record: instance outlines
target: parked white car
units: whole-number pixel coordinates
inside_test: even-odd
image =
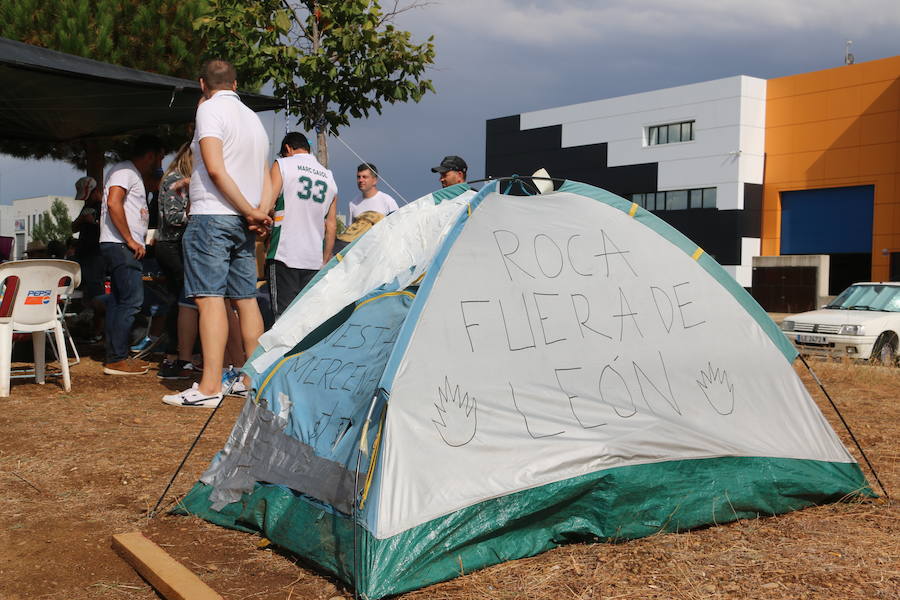
[[[801,353],[879,361],[885,364],[893,364],[897,361],[900,336],[900,282],[855,283],[821,309],[789,316],[782,322],[781,327],[786,336],[795,344]]]

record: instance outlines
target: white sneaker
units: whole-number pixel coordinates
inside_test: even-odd
[[[245,398],[246,400],[248,391],[241,377],[238,377],[233,383],[223,382],[223,386],[222,393],[227,396]]]
[[[162,400],[165,404],[184,407],[197,407],[216,408],[221,402],[223,397],[222,393],[211,395],[203,394],[199,391],[197,383],[193,383],[192,387],[177,394],[165,395]]]

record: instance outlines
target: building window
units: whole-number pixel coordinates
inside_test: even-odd
[[[676,190],[666,192],[666,210],[684,210],[688,208],[688,190]]]
[[[631,198],[633,202],[646,209],[652,211],[710,208],[716,208],[716,187],[702,188],[631,194]]]
[[[646,146],[692,141],[694,140],[694,120],[675,123],[657,125],[647,127]]]
[[[690,201],[690,208],[702,208],[702,195],[703,189],[693,189],[689,191]]]

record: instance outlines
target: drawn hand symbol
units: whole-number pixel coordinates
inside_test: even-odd
[[[459,385],[452,389],[448,377],[445,377],[444,385],[437,388],[438,400],[434,405],[437,412],[436,418],[432,420],[440,436],[447,445],[454,447],[459,447],[467,444],[474,438],[477,426],[477,407],[476,398],[460,391]]]
[[[702,369],[700,373],[700,379],[695,380],[712,408],[721,415],[730,415],[734,410],[735,399],[734,392],[734,386],[730,383],[726,369],[714,368],[711,363],[708,363],[708,370]]]

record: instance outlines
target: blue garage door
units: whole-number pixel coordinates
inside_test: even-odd
[[[781,254],[816,254],[871,253],[874,186],[862,186],[781,192]]]

